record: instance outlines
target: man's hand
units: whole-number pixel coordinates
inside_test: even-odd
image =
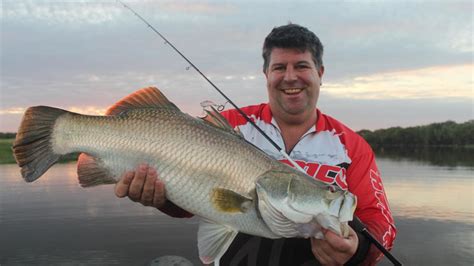
[[[353,229],[349,227],[349,233],[348,238],[344,238],[340,236],[329,230],[324,231],[324,235],[325,239],[321,240],[313,238],[311,240],[312,251],[317,260],[323,265],[342,265],[348,261],[354,255],[357,250],[358,244],[358,237],[356,233]]]
[[[158,177],[156,170],[146,164],[141,164],[133,171],[129,171],[125,173],[115,187],[115,192],[116,196],[121,198],[128,196],[132,201],[139,202],[144,205],[159,208],[163,207],[166,201],[164,184]]]

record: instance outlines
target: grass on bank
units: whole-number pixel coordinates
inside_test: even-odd
[[[4,164],[15,163],[15,160],[13,156],[12,149],[12,144],[14,140],[15,139],[0,139],[0,164]]]
[[[14,139],[12,138],[0,138],[0,164],[9,164],[16,163],[16,162],[13,155],[12,147]],[[79,154],[76,153],[65,156],[64,156],[59,160],[60,164],[62,162],[67,162],[77,160],[78,155]]]

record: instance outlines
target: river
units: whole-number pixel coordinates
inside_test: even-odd
[[[43,177],[31,184],[25,183],[20,176],[17,165],[0,165],[0,265],[148,265],[154,258],[166,255],[181,255],[199,266],[196,244],[197,219],[173,219],[152,208],[145,207],[126,199],[119,199],[114,196],[112,185],[84,189],[79,186],[76,177],[76,168],[74,163],[54,165]],[[472,153],[449,152],[438,152],[435,159],[419,153],[381,153],[377,159],[398,231],[397,238],[392,253],[406,265],[474,265],[474,238],[473,191],[474,157]],[[391,265],[384,257],[380,265]]]

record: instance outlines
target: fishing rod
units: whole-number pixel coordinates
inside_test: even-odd
[[[297,169],[306,174],[306,172],[291,158],[289,156],[283,148],[282,148],[274,141],[257,125],[228,97],[196,66],[182,53],[163,35],[146,20],[133,9],[121,1],[119,0],[115,0],[129,10],[137,17],[143,22],[154,32],[158,35],[176,52],[195,70],[214,88],[216,89],[218,93],[224,97],[239,113],[243,117],[267,140]],[[372,243],[395,265],[402,265],[396,258],[392,256],[388,250],[384,248],[367,229],[365,225],[354,215],[353,224],[353,228],[363,235]]]
[[[126,4],[119,0],[117,2],[121,3],[124,7],[128,9],[132,12],[141,20],[152,30],[162,38],[165,42],[167,44],[175,51],[194,69],[213,87],[240,113],[246,120],[266,138],[283,156],[287,159],[299,170],[305,173],[305,171],[289,157],[289,155],[276,143],[259,127],[228,97],[209,79],[202,73],[198,67],[197,67],[183,54],[165,37],[150,24],[141,16]]]

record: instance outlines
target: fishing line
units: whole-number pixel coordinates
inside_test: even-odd
[[[141,16],[126,4],[119,0],[116,1],[121,4],[128,9],[147,25],[150,29],[160,36],[165,42],[168,45],[182,57],[189,65],[186,69],[188,70],[190,66],[197,71],[203,78],[223,96],[250,124],[258,131],[288,160],[293,164],[296,168],[304,173],[306,173],[297,163],[293,161],[285,151],[276,143],[260,128],[228,97],[208,78],[203,74],[200,69],[196,66],[183,54],[165,37],[159,32]]]
[[[141,16],[137,12],[127,5],[119,0],[115,0],[129,10],[152,30],[164,40],[164,44],[168,45],[184,59],[189,65],[185,70],[189,70],[191,67],[199,73],[211,86],[215,88],[217,92],[227,100],[235,109],[241,115],[266,139],[290,162],[292,163],[295,168],[302,172],[306,174],[306,171],[301,168],[285,151],[285,150],[276,143],[252,120],[229,98],[207,77],[203,73],[200,69],[196,66],[182,53],[164,36],[150,24]],[[371,234],[367,229],[363,223],[354,215],[354,229],[358,231],[365,236],[372,243],[395,265],[402,265],[398,260],[389,253],[389,251],[384,248]]]

